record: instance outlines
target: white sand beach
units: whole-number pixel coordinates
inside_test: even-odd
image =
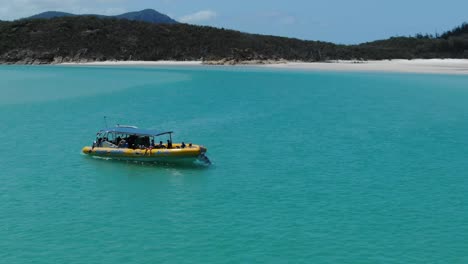
[[[202,61],[99,61],[95,62],[85,62],[79,63],[81,62],[75,63],[76,62],[68,63],[61,63],[60,65],[85,65],[96,66],[187,66],[202,65]]]
[[[289,62],[283,61],[276,63],[272,62],[255,64],[249,63],[245,64],[241,63],[235,66],[252,67],[261,67],[283,69],[287,69],[329,71],[351,71],[374,72],[391,72],[414,73],[449,74],[468,74],[468,59],[417,59],[413,60],[393,60],[371,61],[340,61],[318,62]],[[64,63],[60,65],[110,66],[200,66],[211,67],[208,65],[204,65],[202,61],[107,61],[103,62],[69,63]],[[215,68],[220,66],[211,66]]]
[[[393,60],[371,61],[337,61],[312,63],[294,62],[288,62],[284,64],[275,64],[265,65],[265,67],[289,69],[312,70],[346,71],[383,72],[423,73],[442,74],[468,74],[468,59],[416,59],[414,60]]]

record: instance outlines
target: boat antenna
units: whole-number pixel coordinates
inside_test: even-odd
[[[104,116],[105,127],[108,128],[107,123],[107,118],[108,117]]]

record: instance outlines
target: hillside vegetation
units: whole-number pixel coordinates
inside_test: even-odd
[[[468,58],[468,24],[463,25],[438,37],[426,36],[398,37],[356,45],[338,45],[331,43],[243,33],[237,31],[184,24],[158,24],[109,18],[105,19],[93,16],[73,16],[48,19],[29,19],[10,22],[0,21],[0,63],[40,64],[47,63],[77,62],[113,60],[224,60],[244,61],[255,60],[277,60],[282,59],[291,60],[314,61],[362,59],[366,60],[377,59],[448,58]]]

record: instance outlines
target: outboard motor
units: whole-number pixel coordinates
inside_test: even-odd
[[[198,156],[198,160],[202,161],[203,162],[208,165],[211,165],[212,164],[208,157],[203,153]]]

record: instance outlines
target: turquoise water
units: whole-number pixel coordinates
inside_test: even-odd
[[[468,263],[468,76],[280,71],[249,68],[95,68],[46,66],[42,67],[0,67],[0,141],[3,147],[0,156],[0,263]],[[96,131],[104,126],[102,116],[108,116],[108,123],[132,124],[147,128],[175,130],[175,140],[204,144],[214,165],[208,168],[197,166],[156,166],[91,159],[80,154],[81,148],[92,141]]]

